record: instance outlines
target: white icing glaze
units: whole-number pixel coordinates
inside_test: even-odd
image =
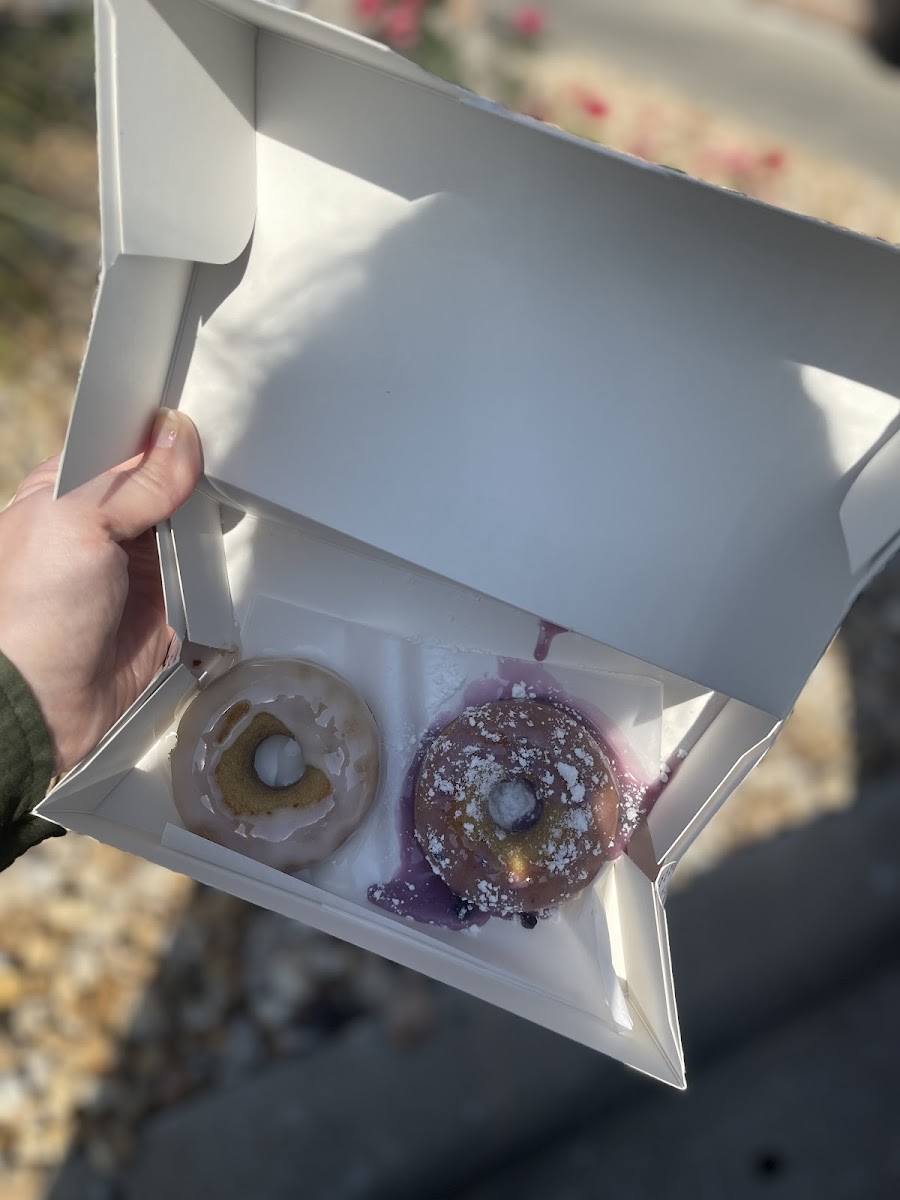
[[[181,716],[171,760],[174,801],[188,829],[289,873],[326,859],[358,828],[374,802],[379,778],[379,742],[376,724],[366,704],[341,677],[317,665],[292,660],[258,659],[242,662],[200,691]],[[290,731],[292,738],[276,735],[265,740],[276,742],[275,751],[262,750],[262,765],[275,779],[288,760],[278,742],[295,743],[305,765],[323,771],[332,789],[322,801],[304,808],[278,808],[259,816],[236,815],[226,804],[213,774],[220,758],[260,713],[271,713]],[[243,700],[250,708],[218,742],[214,736],[227,712]]]

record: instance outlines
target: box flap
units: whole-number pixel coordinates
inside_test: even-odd
[[[781,725],[770,716],[732,699],[719,709],[709,724],[701,723],[698,741],[678,764],[675,773],[646,820],[650,877],[656,874],[655,866],[680,859],[697,833],[708,821],[724,799],[762,758],[776,737]]]
[[[255,104],[255,44],[259,28],[300,38],[324,51],[454,95],[458,90],[378,44],[305,15],[257,0],[96,0],[98,128],[100,149],[104,263],[111,263],[121,252],[225,264],[237,257],[249,239],[256,211],[254,114]]]
[[[627,980],[628,1003],[653,1041],[661,1060],[654,1073],[661,1080],[681,1088],[685,1087],[685,1067],[676,1002],[666,917],[663,900],[655,883],[651,883],[627,855],[615,861],[600,884],[610,916],[610,927],[616,934],[613,939],[613,956],[619,967],[620,977]]]
[[[900,344],[892,334],[900,314],[900,259],[895,250],[705,187],[490,109],[369,42],[258,0],[103,2],[98,14],[106,250],[217,262],[235,258],[259,214],[245,267],[223,293],[215,268],[201,266],[183,328],[181,365],[165,376],[202,430],[209,478],[225,492],[250,496],[535,613],[777,716],[786,713],[853,597],[897,531],[900,486],[887,471],[900,421]],[[134,449],[154,402],[165,357],[156,297],[153,380],[136,403],[101,401],[110,419],[99,446],[64,461],[65,479],[103,468]],[[121,397],[140,334],[104,353],[105,373]],[[148,44],[167,66],[145,79]],[[89,355],[78,416],[87,405]],[[151,82],[160,102],[144,102]]]
[[[59,496],[140,452],[160,404],[164,400],[173,347],[181,321],[192,272],[191,264],[182,260],[121,255],[103,271],[88,343],[56,485]]]
[[[210,648],[224,655],[229,664],[239,652],[240,642],[232,605],[224,549],[219,501],[197,488],[189,499],[171,518],[172,534],[186,628],[187,639],[199,654],[202,648]],[[201,667],[201,657],[189,663],[194,669]]]
[[[103,259],[109,265],[121,253],[213,262],[229,262],[243,250],[252,230],[256,207],[254,118],[255,28],[204,4],[179,0],[96,0],[98,137],[100,156]]]
[[[61,780],[35,810],[39,814],[67,825],[66,815],[73,812],[92,812],[130,771],[134,765],[170,726],[176,706],[195,687],[196,681],[186,667],[179,663],[166,668],[116,723],[87,758]]]

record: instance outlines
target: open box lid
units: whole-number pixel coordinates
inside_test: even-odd
[[[105,290],[116,290],[122,303],[101,305],[62,467],[63,490],[132,452],[159,398],[178,400],[202,428],[207,476],[225,495],[295,515],[529,611],[777,716],[786,713],[851,601],[900,529],[900,258],[895,250],[614,154],[493,108],[358,37],[258,0],[107,0],[98,29]],[[118,395],[91,374],[92,354],[106,361],[125,321],[140,355],[157,354],[134,395],[123,366]]]

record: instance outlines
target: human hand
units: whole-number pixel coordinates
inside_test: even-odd
[[[77,765],[144,689],[163,664],[175,633],[166,624],[154,525],[170,516],[188,498],[202,472],[200,443],[192,422],[182,414],[160,410],[146,452],[53,501],[58,458],[43,463],[26,477],[9,506],[0,515],[0,649],[20,672],[39,703],[53,745],[57,771],[64,772]]]

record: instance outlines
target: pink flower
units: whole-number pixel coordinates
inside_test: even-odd
[[[752,174],[757,160],[746,150],[734,147],[715,148],[708,152],[705,157],[706,169],[712,172],[741,178]]]
[[[582,111],[586,115],[593,119],[602,119],[609,115],[612,107],[605,99],[590,90],[578,87],[575,91],[574,96],[575,103]]]
[[[363,22],[370,23],[378,20],[382,15],[384,7],[384,0],[355,0],[354,8],[357,18]]]
[[[547,19],[543,10],[537,6],[525,6],[512,15],[511,20],[512,27],[519,36],[527,40],[534,40],[538,38],[546,31]]]
[[[780,149],[774,149],[763,154],[760,160],[760,165],[767,169],[775,171],[782,169],[786,164],[786,155],[784,151]]]
[[[610,111],[610,104],[598,96],[591,96],[584,99],[583,107],[586,114],[591,117],[597,119],[601,119],[607,116]]]
[[[419,6],[414,0],[411,4],[407,0],[393,6],[385,13],[383,23],[383,35],[390,45],[399,50],[409,50],[418,45],[421,35]]]

